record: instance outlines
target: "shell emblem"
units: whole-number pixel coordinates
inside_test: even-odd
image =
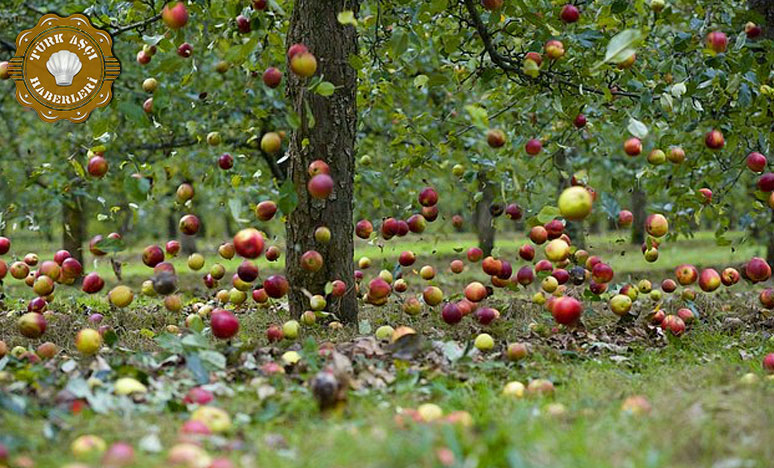
[[[78,55],[67,50],[62,50],[52,54],[46,64],[48,71],[53,75],[58,86],[71,86],[73,78],[81,69],[82,65]]]

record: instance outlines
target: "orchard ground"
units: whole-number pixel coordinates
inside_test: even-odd
[[[771,404],[774,386],[761,367],[761,357],[774,348],[772,320],[759,312],[756,291],[742,283],[698,297],[693,305],[700,317],[681,338],[666,335],[643,319],[657,304],[644,296],[634,304],[642,319],[633,323],[620,323],[603,302],[588,301],[583,320],[587,330],[556,329],[546,308],[529,303],[535,284],[526,292],[497,293],[487,303],[503,312],[502,319],[485,328],[468,319],[453,328],[440,321],[440,309],[424,307],[422,315],[409,318],[394,301],[384,307],[363,306],[359,326],[332,330],[324,326],[303,326],[298,339],[269,344],[264,334],[267,327],[290,319],[285,308],[259,308],[253,303],[238,314],[241,326],[238,338],[226,344],[185,329],[182,315],[165,311],[158,298],[137,297],[129,309],[110,309],[103,294],[91,297],[62,290],[51,309],[58,310],[43,338],[29,341],[16,333],[14,312],[0,318],[0,332],[10,347],[51,341],[64,348],[55,359],[34,364],[2,359],[3,392],[0,401],[4,418],[0,441],[16,456],[32,455],[38,467],[58,467],[73,459],[70,443],[80,435],[97,434],[108,442],[123,441],[135,446],[136,466],[165,466],[166,450],[178,441],[180,428],[191,414],[181,402],[187,390],[201,383],[216,395],[212,405],[225,409],[232,418],[231,428],[203,444],[212,456],[226,456],[242,466],[450,466],[574,467],[667,466],[765,467],[774,456],[774,408]],[[698,267],[738,265],[760,252],[760,247],[725,248],[716,246],[710,232],[663,246],[658,264],[646,264],[638,249],[614,233],[589,237],[586,241],[616,269],[615,285],[647,278],[655,284],[672,273],[661,266],[690,262]],[[395,256],[404,249],[418,252],[417,271],[426,261],[439,269],[437,284],[451,296],[480,273],[480,265],[468,265],[460,276],[446,271],[450,259],[463,256],[473,238],[458,235],[377,246],[358,243],[356,257],[369,256],[375,269],[393,269]],[[319,344],[330,340],[353,378],[346,403],[321,414],[308,383],[329,358],[319,356]],[[72,346],[76,330],[89,326],[88,314],[101,311],[116,333],[114,343],[97,358],[79,357]],[[502,389],[509,381],[527,382],[545,378],[555,383],[554,395],[505,396]],[[122,253],[124,283],[137,286],[151,274],[134,251]],[[446,415],[467,411],[458,421],[414,422],[412,410],[428,402],[439,406]],[[411,325],[421,338],[391,343],[372,338],[377,327]],[[113,382],[128,375],[147,385],[147,393],[116,397]],[[267,370],[267,363],[280,362],[285,351],[298,350],[302,359],[279,374]],[[528,357],[512,363],[503,356],[507,343],[527,342]],[[497,342],[492,352],[480,353],[471,344],[479,331],[489,332]],[[202,273],[188,273],[183,261],[177,266],[183,291],[194,291]],[[513,258],[522,238],[502,236],[497,246],[503,257]],[[29,294],[6,280],[6,306],[13,311],[17,300]],[[626,398],[643,395],[651,411],[622,411]],[[660,306],[671,312],[684,304],[677,292],[663,299]],[[411,294],[419,293],[424,282],[404,268]],[[168,324],[178,324],[187,340],[164,332]],[[184,296],[186,304],[201,300],[201,290]],[[111,278],[110,265],[100,259],[98,271]],[[261,261],[262,273],[282,267]],[[89,405],[77,413],[73,401],[82,399]],[[231,272],[238,264],[217,259]],[[210,251],[205,269],[217,260]],[[97,454],[82,461],[100,463]],[[24,255],[23,241],[14,250]]]

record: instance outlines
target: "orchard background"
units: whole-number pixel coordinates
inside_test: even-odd
[[[270,464],[333,466],[765,466],[772,457],[772,381],[764,375],[774,371],[771,269],[774,259],[774,176],[767,167],[772,126],[774,5],[766,1],[642,1],[402,0],[54,1],[6,1],[0,8],[0,137],[0,386],[0,466],[259,466]],[[33,26],[45,12],[86,14],[94,26],[111,32],[122,69],[109,107],[95,111],[85,124],[46,123],[17,104],[4,62],[14,55],[16,32]]]

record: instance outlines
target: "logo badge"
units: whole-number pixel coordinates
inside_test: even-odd
[[[111,36],[107,32],[94,28],[87,17],[81,14],[74,14],[66,18],[53,14],[45,14],[36,26],[19,34],[16,40],[16,54],[9,62],[8,70],[12,79],[16,82],[16,98],[23,106],[34,109],[42,120],[49,122],[65,119],[75,122],[84,122],[94,109],[106,106],[112,98],[112,84],[120,72],[120,62],[113,56]]]

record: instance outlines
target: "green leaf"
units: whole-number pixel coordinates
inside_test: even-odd
[[[621,32],[612,38],[608,44],[604,60],[596,65],[595,69],[605,63],[620,63],[628,59],[632,54],[636,53],[636,48],[644,38],[643,34],[640,30],[634,29],[628,29]]]
[[[481,129],[488,129],[489,125],[488,114],[486,109],[480,106],[476,105],[466,105],[465,109],[469,114],[471,118],[472,123],[477,127]]]
[[[287,216],[294,210],[298,203],[298,199],[292,179],[287,178],[280,187],[280,192],[278,202],[279,209]]]
[[[122,251],[126,249],[125,241],[121,238],[114,238],[106,237],[101,240],[95,244],[95,247],[100,250],[107,253],[117,253]]]
[[[202,350],[199,352],[199,356],[206,367],[210,368],[212,370],[218,370],[225,369],[226,365],[226,357],[222,354],[216,351],[212,350]]]
[[[69,159],[70,164],[78,175],[79,177],[84,178],[86,177],[86,173],[82,165],[78,160],[74,159]]]
[[[150,181],[144,177],[127,176],[124,179],[123,187],[125,192],[132,201],[138,202],[146,200],[147,196],[150,191]]]
[[[629,123],[627,129],[632,135],[640,139],[646,138],[648,134],[648,129],[646,125],[640,121],[632,117],[630,117]]]
[[[237,222],[242,223],[246,223],[248,220],[241,217],[243,209],[243,204],[241,199],[237,198],[230,198],[228,202],[229,208],[233,217]]]
[[[195,353],[190,353],[185,356],[186,362],[186,366],[192,373],[194,378],[199,385],[209,383],[209,372],[205,368],[203,364],[202,360],[199,354]]]
[[[547,223],[560,216],[560,211],[558,207],[546,205],[540,211],[537,215],[537,220],[543,224]]]
[[[316,87],[315,91],[318,95],[326,97],[331,96],[335,91],[336,87],[331,83],[327,81],[323,81]]]
[[[345,25],[348,24],[355,26],[357,26],[357,21],[355,17],[354,12],[350,10],[346,10],[338,13],[337,18],[338,22]]]
[[[418,88],[420,88],[424,86],[429,80],[428,76],[422,74],[417,76],[416,76],[413,82],[414,86]]]

